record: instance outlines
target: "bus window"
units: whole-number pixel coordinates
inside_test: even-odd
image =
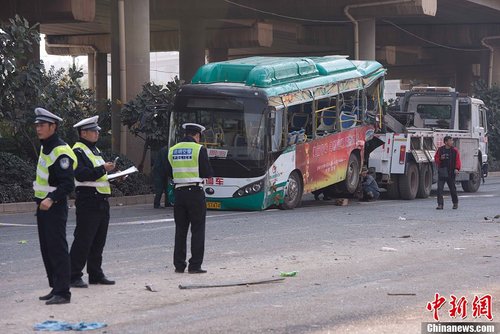
[[[274,117],[270,118],[271,138],[271,150],[274,152],[281,150],[283,147],[282,142],[283,144],[283,121],[284,109],[279,109],[273,112]]]
[[[336,131],[337,118],[336,103],[336,98],[327,98],[319,100],[318,99],[317,118],[318,122],[317,133],[318,135],[322,135],[334,132]]]
[[[469,104],[459,104],[459,130],[471,130],[471,105]]]

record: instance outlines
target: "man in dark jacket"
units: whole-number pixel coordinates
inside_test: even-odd
[[[57,135],[58,123],[63,119],[40,107],[35,109],[36,118],[35,122],[37,135],[41,142],[41,148],[36,175],[36,179],[33,185],[37,207],[36,215],[41,252],[49,283],[52,289],[50,293],[38,299],[46,301],[46,305],[70,303],[71,296],[70,289],[70,259],[66,237],[66,227],[68,212],[67,196],[74,190],[74,170],[77,165],[77,159],[70,147]]]
[[[457,148],[453,147],[453,139],[449,136],[444,136],[444,145],[437,150],[435,154],[435,162],[438,169],[438,184],[437,201],[438,205],[436,209],[442,210],[444,205],[443,198],[443,191],[445,182],[448,185],[452,199],[453,205],[453,209],[458,209],[458,199],[455,181],[456,176],[459,172],[461,168],[460,154]]]
[[[160,206],[162,195],[165,194],[164,202],[166,207],[170,206],[168,196],[167,190],[168,182],[167,170],[168,158],[168,147],[162,147],[159,151],[156,158],[153,168],[153,175],[155,195],[154,200],[154,208],[157,209],[161,208],[161,204]]]
[[[380,194],[380,190],[376,181],[373,177],[374,176],[369,175],[367,167],[363,167],[361,173],[362,178],[361,181],[363,195],[362,199],[365,201],[369,201],[376,200],[379,198]]]

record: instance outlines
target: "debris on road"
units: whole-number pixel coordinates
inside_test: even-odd
[[[407,220],[407,218],[402,216],[399,216],[398,220],[405,221]]]
[[[93,322],[89,322],[69,323],[62,321],[51,320],[47,320],[42,323],[38,323],[34,325],[33,329],[36,331],[72,331],[70,330],[79,331],[83,331],[97,329],[102,328],[107,326],[107,323]]]
[[[349,200],[346,198],[340,198],[335,200],[335,205],[340,206],[347,206],[349,204]]]
[[[283,277],[295,277],[298,273],[298,271],[292,271],[290,272],[280,272],[280,276]]]
[[[21,240],[17,242],[19,243],[17,244],[26,244],[29,242],[26,240]]]
[[[410,235],[404,235],[402,236],[397,237],[399,238],[409,238],[412,236]]]
[[[397,249],[389,247],[383,247],[379,250],[381,251],[390,252],[397,252]]]
[[[146,284],[145,286],[146,290],[153,292],[157,292],[158,290],[155,289],[152,284]]]
[[[285,278],[276,278],[278,279],[262,280],[257,281],[235,282],[228,283],[212,284],[200,284],[184,285],[180,284],[178,289],[190,289],[211,288],[223,287],[242,286],[254,285],[263,284],[281,282],[285,280]]]

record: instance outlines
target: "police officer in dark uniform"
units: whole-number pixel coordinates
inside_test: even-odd
[[[57,133],[58,124],[63,119],[43,108],[35,108],[36,118],[35,122],[37,135],[41,142],[41,149],[37,167],[36,178],[33,184],[37,206],[37,222],[41,252],[49,283],[52,289],[50,293],[38,299],[46,301],[46,305],[70,303],[71,296],[70,289],[70,259],[66,237],[66,226],[68,214],[67,196],[74,190],[74,168],[76,168],[77,160],[72,150],[64,141],[60,139]]]
[[[83,272],[86,263],[90,284],[114,285],[115,281],[108,279],[104,274],[102,268],[102,255],[106,240],[110,217],[110,209],[108,201],[111,191],[107,173],[115,168],[115,162],[104,162],[100,151],[96,146],[101,128],[97,125],[98,115],[83,120],[74,125],[79,134],[79,139],[72,148],[78,160],[78,166],[75,171],[76,199],[75,203],[76,209],[76,227],[74,233],[74,240],[70,250],[71,262],[71,287],[88,288],[87,284],[82,280]]]
[[[213,171],[209,161],[206,148],[199,144],[201,133],[206,129],[202,126],[194,123],[186,123],[182,125],[187,135],[177,144],[170,148],[167,168],[169,176],[173,178],[175,190],[174,216],[176,228],[175,238],[174,263],[176,273],[183,273],[187,265],[186,260],[186,244],[189,227],[191,224],[191,257],[189,261],[188,272],[194,274],[207,272],[201,268],[204,255],[206,206],[205,196],[202,185],[204,178],[213,177]]]

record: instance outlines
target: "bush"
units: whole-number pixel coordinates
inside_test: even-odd
[[[112,196],[115,197],[148,194],[152,193],[152,188],[151,181],[149,177],[142,173],[135,173],[131,174],[122,182],[118,181],[111,182]],[[118,155],[110,152],[106,150],[101,153],[105,161],[112,161],[118,156],[119,160],[117,162],[117,169],[124,170],[130,167],[134,166],[133,162],[123,155]]]
[[[36,166],[32,162],[26,161],[10,153],[0,152],[0,203],[23,202],[32,201],[34,196],[33,187],[32,183],[35,179]]]
[[[33,162],[26,161],[10,153],[0,152],[0,203],[25,202],[33,201],[34,197],[33,186],[33,181],[35,180],[36,166]],[[141,173],[135,173],[130,175],[122,182],[111,182],[112,194],[113,197],[139,195],[152,193],[152,187],[150,178]],[[117,168],[122,171],[134,165],[126,156],[119,155],[120,158],[117,163]],[[107,151],[102,153],[105,161],[112,161],[117,155]],[[70,194],[70,198],[74,198],[74,194]]]

